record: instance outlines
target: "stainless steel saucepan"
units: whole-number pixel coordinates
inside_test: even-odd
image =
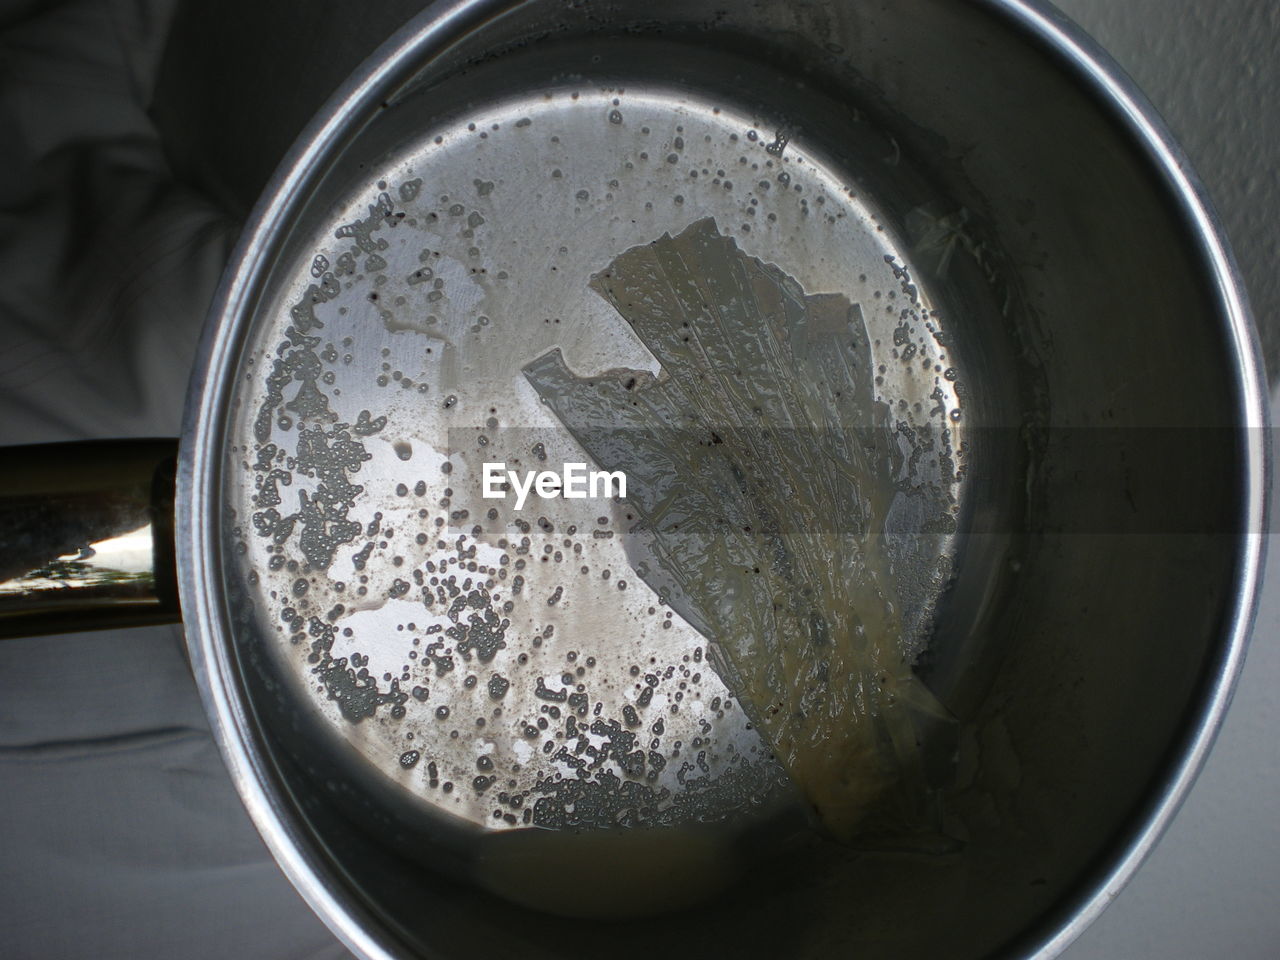
[[[1200,188],[1153,111],[1101,51],[1048,5],[1027,0],[751,3],[469,0],[433,4],[374,54],[303,133],[264,194],[236,249],[209,317],[177,464],[175,534],[166,443],[112,447],[112,468],[69,481],[67,449],[27,450],[28,481],[11,483],[6,538],[24,550],[0,587],[12,631],[174,616],[179,593],[193,668],[232,778],[275,858],[317,913],[359,956],[688,956],[1053,957],[1112,899],[1168,823],[1210,746],[1243,656],[1261,565],[1267,454],[1262,379],[1242,284]],[[504,470],[624,469],[633,486],[576,499],[486,491],[487,463]],[[856,830],[834,815],[824,779],[865,754],[909,759]],[[802,625],[813,682],[783,706],[752,692],[793,683],[769,665],[766,622]],[[829,650],[847,614],[869,664],[855,685]],[[784,724],[811,732],[809,781],[785,755]],[[826,715],[825,691],[849,688],[848,724]]]

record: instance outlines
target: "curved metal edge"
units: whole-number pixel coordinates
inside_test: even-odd
[[[259,262],[271,247],[270,239],[287,221],[331,153],[340,147],[350,122],[386,100],[417,71],[421,52],[442,47],[510,5],[502,0],[453,0],[429,5],[386,41],[342,84],[300,134],[268,182],[231,255],[208,315],[188,390],[178,468],[177,569],[191,665],[220,752],[248,814],[277,863],[309,906],[348,949],[365,960],[392,960],[403,953],[389,935],[374,936],[373,916],[355,906],[334,872],[295,821],[290,804],[265,787],[277,779],[270,760],[255,749],[255,722],[235,682],[238,671],[230,645],[221,577],[221,545],[216,526],[218,506],[211,479],[219,475],[225,459],[224,412],[230,396],[229,364],[234,360],[263,271]]]
[[[298,138],[271,179],[232,254],[206,323],[188,393],[179,466],[178,573],[192,665],[204,705],[216,721],[213,734],[243,803],[274,858],[307,903],[349,950],[366,960],[391,960],[396,954],[391,942],[373,937],[368,919],[338,890],[329,869],[291,820],[286,806],[263,786],[275,778],[268,761],[250,748],[254,738],[253,720],[230,681],[237,673],[228,648],[225,610],[220,606],[220,543],[212,524],[217,506],[204,478],[216,475],[221,466],[224,436],[220,416],[228,397],[227,367],[235,353],[245,319],[242,310],[257,291],[241,269],[259,259],[328,153],[339,143],[348,120],[383,100],[412,73],[419,52],[507,8],[503,0],[455,0],[430,5],[375,51],[337,91]],[[1039,941],[1029,956],[1045,960],[1058,956],[1114,900],[1168,827],[1204,763],[1232,698],[1255,614],[1264,554],[1270,464],[1267,395],[1256,334],[1239,272],[1204,188],[1157,112],[1119,66],[1084,31],[1044,0],[979,0],[1057,52],[1071,68],[1112,104],[1165,175],[1200,240],[1202,252],[1214,273],[1229,322],[1228,332],[1240,373],[1237,390],[1246,427],[1244,508],[1246,524],[1239,557],[1239,582],[1226,642],[1214,669],[1216,677],[1181,758],[1143,823],[1091,894],[1086,895],[1069,920]]]
[[[1078,896],[1066,922],[1035,940],[1024,955],[1030,960],[1051,960],[1059,955],[1096,920],[1132,878],[1173,821],[1210,752],[1229,707],[1243,664],[1257,609],[1266,552],[1272,463],[1268,394],[1259,341],[1243,279],[1207,191],[1162,117],[1125,71],[1085,30],[1046,0],[980,0],[983,5],[1007,19],[1053,51],[1119,115],[1152,162],[1159,168],[1183,216],[1194,230],[1203,258],[1215,277],[1218,296],[1226,311],[1226,333],[1238,375],[1235,387],[1244,436],[1244,482],[1241,494],[1243,529],[1237,556],[1237,588],[1230,611],[1225,638],[1216,658],[1208,664],[1207,689],[1162,787],[1147,802],[1138,826],[1103,869],[1092,889]]]

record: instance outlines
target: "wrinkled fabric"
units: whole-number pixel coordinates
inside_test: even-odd
[[[201,193],[173,178],[160,137],[148,114],[177,0],[29,0],[0,4],[0,444],[143,436],[178,436],[189,375],[205,312],[239,225]],[[240,804],[205,721],[177,626],[0,641],[0,955],[17,960],[72,958],[340,958],[348,955],[281,874]]]

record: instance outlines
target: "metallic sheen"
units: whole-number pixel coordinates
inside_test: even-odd
[[[804,856],[741,887],[734,898],[651,922],[658,935],[615,940],[617,929],[574,920],[574,950],[632,956],[680,944],[692,951],[819,953],[836,946],[858,955],[1055,957],[1111,900],[1167,826],[1210,748],[1241,666],[1261,572],[1269,457],[1263,382],[1247,302],[1233,261],[1200,186],[1154,112],[1105,54],[1047,4],[1009,0],[798,3],[717,8],[708,3],[477,3],[433,5],[376,52],[304,132],[266,191],[233,256],[206,330],[202,364],[193,377],[179,476],[179,570],[193,665],[224,756],[251,816],[298,891],[356,954],[368,958],[473,954],[478,945],[528,956],[562,955],[563,922],[521,911],[446,877],[475,854],[470,834],[433,845],[411,829],[412,811],[318,741],[298,742],[299,701],[278,683],[239,578],[232,455],[244,445],[241,381],[255,348],[276,337],[287,271],[363,176],[371,180],[413,138],[492,99],[515,101],[553,76],[591,91],[619,81],[644,95],[660,71],[689,103],[734,90],[798,121],[794,138],[827,144],[830,157],[856,157],[830,104],[871,115],[892,143],[864,172],[894,235],[915,212],[955,226],[956,266],[986,280],[984,291],[942,314],[969,383],[965,422],[1022,433],[1030,454],[977,444],[972,454],[985,476],[964,495],[973,526],[1020,536],[967,535],[956,547],[956,578],[940,609],[932,643],[939,675],[982,675],[981,688],[948,690],[959,723],[957,753],[972,760],[955,799],[971,836],[962,855],[907,863],[888,857]],[[1151,430],[1196,426],[1218,430],[1224,446],[1169,448],[1167,462],[1115,458],[1078,439],[1092,429]],[[1143,511],[1201,513],[1207,534],[1163,534],[1141,524]],[[944,206],[920,207],[911,184],[874,177],[913,160]],[[1070,533],[1073,517],[1103,510],[1115,527],[1095,533]],[[555,848],[554,834],[536,859],[572,863],[583,851]],[[768,93],[770,71],[798,79]],[[555,238],[562,222],[534,229]]]
[[[0,637],[174,622],[180,620],[173,564],[172,532],[176,445],[172,439],[70,443],[6,448],[4,474],[0,487],[0,541],[6,550],[0,568]]]

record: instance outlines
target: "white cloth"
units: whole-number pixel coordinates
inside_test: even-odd
[[[96,437],[177,436],[189,372],[205,311],[238,225],[198,193],[174,181],[148,112],[176,0],[29,2],[0,3],[0,445]],[[349,956],[289,885],[247,819],[211,738],[183,652],[181,628],[161,627],[0,642],[0,955],[17,960],[180,958],[186,960],[339,958]]]

